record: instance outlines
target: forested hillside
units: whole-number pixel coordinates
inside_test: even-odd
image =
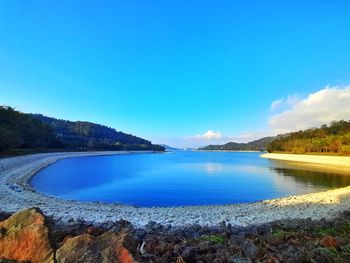
[[[205,147],[199,148],[199,150],[213,150],[224,151],[222,150],[231,151],[265,151],[268,144],[269,143],[275,139],[277,138],[275,137],[266,137],[247,143],[239,143],[231,142],[221,145],[209,145]]]
[[[43,123],[51,127],[59,140],[67,147],[71,149],[89,148],[90,149],[104,149],[121,150],[125,149],[132,150],[163,150],[161,146],[154,145],[149,141],[132,135],[119,132],[112,128],[105,126],[88,122],[77,121],[77,122],[62,120],[44,116],[36,113],[33,117],[39,120]]]
[[[14,149],[39,149],[84,150],[148,150],[163,151],[164,147],[157,145],[153,145],[150,141],[128,134],[122,132],[118,132],[114,129],[101,125],[88,122],[75,122],[55,119],[41,115],[27,114],[19,112],[10,107],[0,107],[0,152],[6,151],[10,151]]]
[[[303,153],[331,153],[350,154],[350,121],[341,120],[332,122],[329,126],[323,124],[321,128],[314,128],[296,132],[291,133],[287,136],[278,138],[270,143],[266,149],[270,152],[280,152]]]
[[[0,151],[3,151],[16,148],[51,148],[62,147],[62,146],[53,133],[51,128],[40,121],[30,116],[30,115],[21,113],[17,111],[10,107],[0,107]]]

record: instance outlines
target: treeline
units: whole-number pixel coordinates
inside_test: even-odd
[[[21,113],[17,111],[10,107],[0,107],[0,151],[3,151],[16,148],[58,148],[62,147],[61,143],[55,136],[49,126],[45,125],[40,121],[26,114]]]
[[[61,120],[40,115],[28,114],[22,113],[11,108],[2,106],[0,109],[0,152],[9,151],[16,149],[50,149],[73,150],[143,150],[164,151],[164,147],[153,144],[149,141],[132,135],[119,132],[114,129],[101,125],[88,122],[76,122]]]
[[[47,117],[40,114],[39,113],[32,116],[52,128],[59,140],[69,149],[99,149],[122,150],[163,150],[163,147],[158,145],[154,145],[149,141],[136,136],[116,131],[115,129],[105,126],[89,122],[78,121],[76,122]]]
[[[267,149],[268,152],[283,152],[300,153],[298,154],[307,153],[331,153],[350,154],[350,121],[340,120],[342,121],[335,121],[329,125],[322,125],[321,128],[313,128],[291,133],[287,136],[280,137],[268,144]]]

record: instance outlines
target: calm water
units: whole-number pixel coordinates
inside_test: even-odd
[[[116,156],[82,157],[62,160],[46,168],[32,179],[32,184],[38,191],[62,198],[89,201],[95,201],[114,202],[140,206],[162,206],[224,204],[250,202],[291,195],[314,192],[343,186],[350,185],[350,176],[330,173],[306,170],[291,163],[274,161],[258,157],[261,153],[219,152],[176,152],[161,154],[128,154]]]

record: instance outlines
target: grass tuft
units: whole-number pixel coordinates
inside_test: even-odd
[[[225,238],[223,236],[219,235],[208,235],[210,236],[206,236],[202,237],[202,240],[209,241],[216,244],[224,244],[225,242]]]

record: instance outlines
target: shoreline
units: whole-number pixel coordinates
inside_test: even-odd
[[[188,206],[172,207],[137,207],[120,204],[113,204],[98,202],[86,202],[71,200],[67,200],[45,195],[35,191],[31,186],[30,180],[37,172],[51,164],[65,158],[92,156],[127,154],[133,153],[140,154],[150,152],[71,152],[63,153],[45,153],[0,159],[0,207],[3,212],[13,212],[32,207],[38,207],[46,214],[63,223],[73,220],[84,220],[92,224],[97,225],[122,219],[126,220],[139,227],[145,226],[151,221],[166,225],[181,226],[196,224],[204,226],[215,226],[224,221],[233,225],[242,227],[267,223],[277,220],[290,219],[319,219],[323,218],[328,219],[337,217],[343,210],[350,209],[350,186],[342,188],[316,193],[285,197],[253,203],[221,205]]]
[[[304,154],[272,153],[265,153],[259,156],[271,160],[287,162],[292,162],[301,166],[302,167],[308,167],[316,170],[320,170],[337,171],[335,172],[350,174],[350,157],[346,156],[337,156],[317,155],[313,155],[309,154],[305,155]]]

